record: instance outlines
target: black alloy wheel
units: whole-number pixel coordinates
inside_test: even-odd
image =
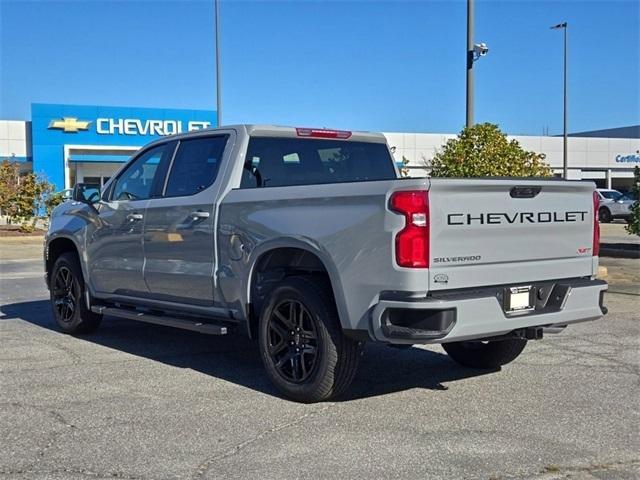
[[[77,334],[90,333],[96,330],[100,324],[102,315],[92,312],[90,308],[91,297],[86,290],[81,267],[77,255],[72,252],[65,252],[56,259],[53,266],[49,283],[51,305],[54,318],[59,328],[64,332],[70,334]]]
[[[73,274],[69,268],[65,266],[61,266],[56,272],[52,287],[53,306],[57,314],[57,319],[64,323],[72,323],[76,309],[78,296],[77,284],[74,280]]]
[[[348,388],[356,373],[361,353],[361,343],[345,336],[342,330],[330,282],[326,277],[320,275],[288,276],[273,287],[264,300],[258,321],[258,337],[260,353],[268,378],[281,393],[293,400],[306,403],[320,402],[338,396]]]
[[[284,300],[275,306],[268,321],[269,354],[274,365],[280,375],[286,380],[293,383],[305,383],[315,371],[317,363],[318,348],[318,337],[316,321],[303,304],[295,300]]]

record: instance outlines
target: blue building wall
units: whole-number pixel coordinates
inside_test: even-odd
[[[33,103],[31,107],[31,114],[33,171],[46,175],[47,179],[59,189],[64,188],[64,145],[139,147],[166,134],[185,132],[191,129],[198,129],[217,125],[217,115],[216,111],[125,107],[89,106]],[[112,156],[95,155],[94,161],[114,161]],[[75,127],[81,127],[77,131],[73,131]]]

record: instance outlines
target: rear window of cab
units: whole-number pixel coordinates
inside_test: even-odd
[[[394,162],[385,143],[332,140],[327,139],[251,137],[244,165],[241,188],[254,188],[335,183],[389,180],[397,178]]]

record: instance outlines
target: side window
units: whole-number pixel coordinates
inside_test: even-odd
[[[215,181],[226,143],[228,139],[228,135],[208,137],[184,140],[180,142],[169,176],[165,193],[166,197],[192,195],[206,189]]]
[[[166,165],[169,161],[175,147],[175,142],[161,145],[146,152],[139,157],[116,179],[111,198],[113,200],[141,200],[150,198],[154,190],[154,181],[158,181],[156,177],[162,176],[162,170],[161,165]]]

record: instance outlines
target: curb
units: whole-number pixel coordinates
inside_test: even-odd
[[[42,235],[25,235],[23,236],[0,236],[0,243],[7,242],[11,242],[15,243],[22,242],[29,243],[38,241],[43,242],[45,237]]]
[[[640,244],[618,243],[609,244],[601,243],[600,248],[600,256],[603,257],[623,258],[632,259],[636,259],[640,258]]]

